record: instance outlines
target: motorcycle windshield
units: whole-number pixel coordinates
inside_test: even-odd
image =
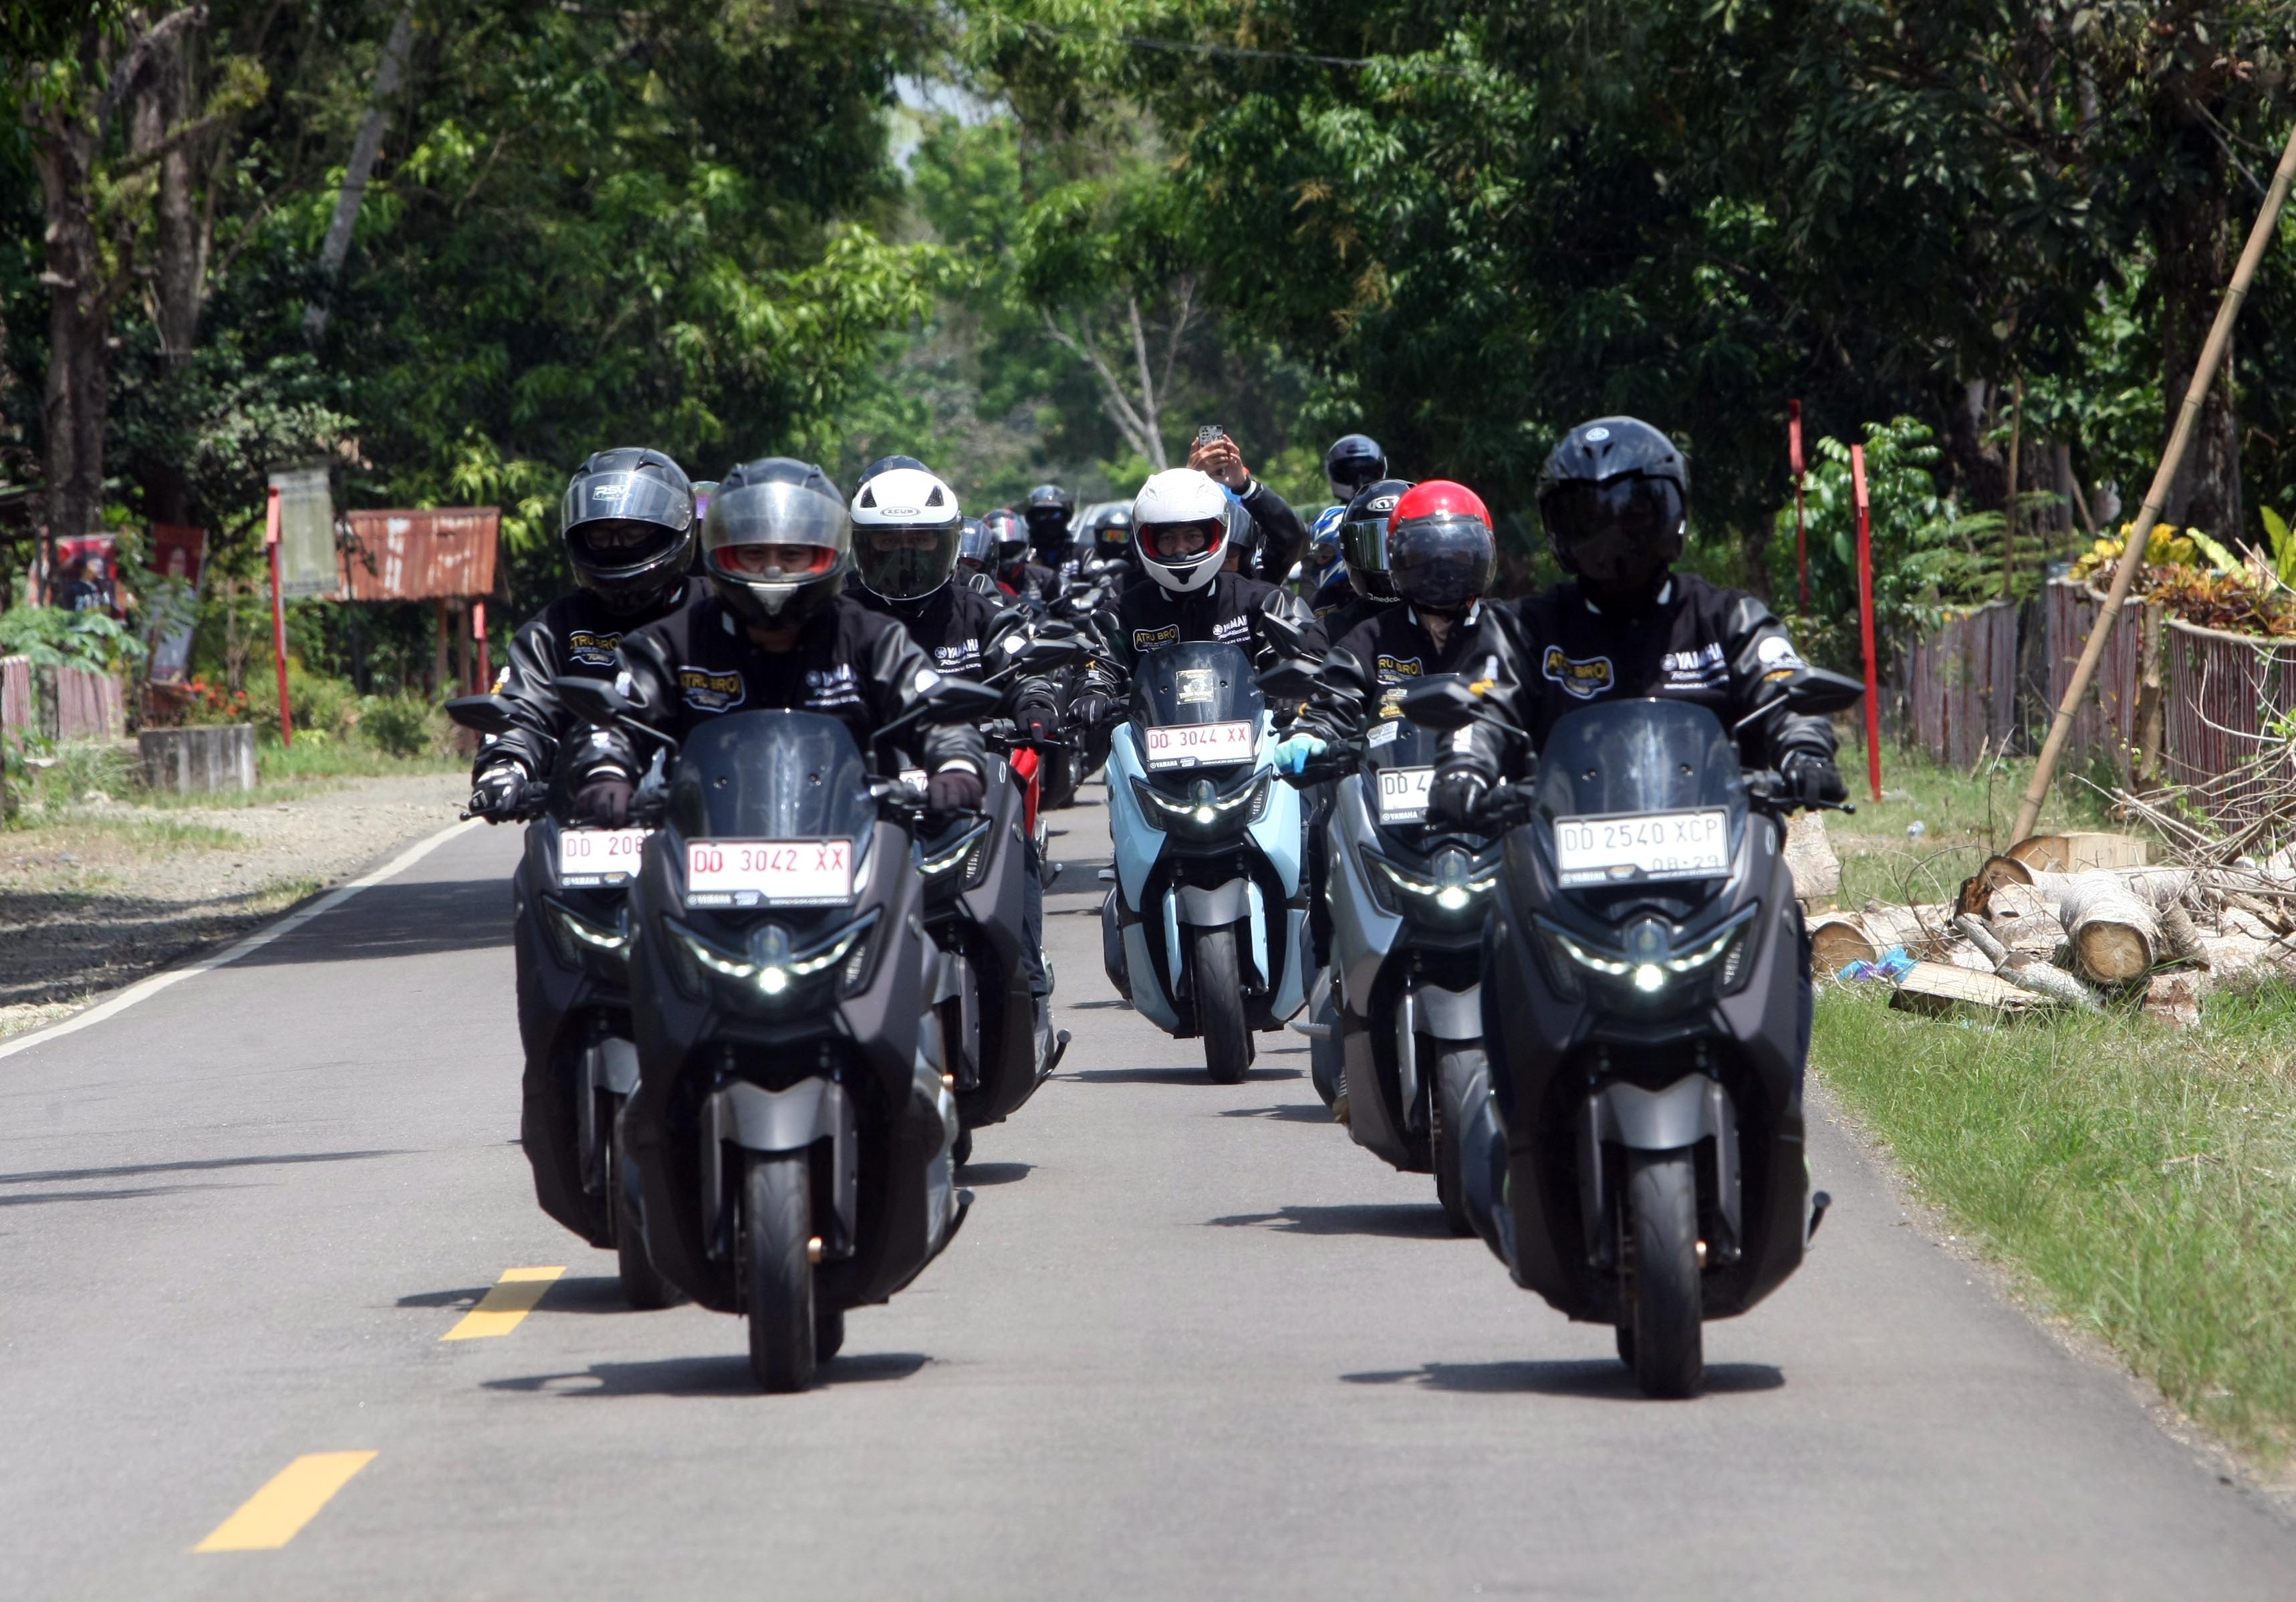
[[[1245,653],[1236,645],[1220,642],[1193,642],[1171,645],[1143,654],[1135,673],[1135,705],[1144,723],[1152,727],[1210,724],[1244,721],[1258,722],[1264,702]]]
[[[685,838],[790,840],[839,838],[865,841],[873,832],[877,814],[862,756],[843,723],[820,714],[784,710],[762,710],[726,715],[694,731],[684,743],[670,789],[670,818]]]
[[[1569,715],[1554,724],[1541,756],[1533,795],[1563,886],[1575,886],[1726,876],[1743,834],[1748,804],[1738,753],[1718,718],[1707,707],[1666,699],[1643,699],[1603,703]],[[1579,820],[1638,819],[1660,821],[1643,827],[1558,829],[1557,824]]]

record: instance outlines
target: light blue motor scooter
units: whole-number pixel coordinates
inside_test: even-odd
[[[1106,771],[1115,881],[1103,905],[1104,959],[1110,980],[1141,1015],[1177,1038],[1202,1037],[1209,1075],[1218,1083],[1238,1083],[1254,1056],[1253,1032],[1275,1032],[1301,1008],[1310,976],[1300,797],[1275,774],[1274,724],[1245,652],[1230,642],[1177,643],[1142,655],[1135,672],[1130,718],[1116,731]]]

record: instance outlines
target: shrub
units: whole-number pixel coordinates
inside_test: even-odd
[[[439,750],[444,732],[444,721],[434,707],[422,696],[404,694],[391,697],[370,696],[359,701],[357,727],[365,739],[377,748],[393,756],[412,757]]]

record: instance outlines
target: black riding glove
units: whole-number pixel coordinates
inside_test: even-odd
[[[514,763],[502,762],[489,766],[477,776],[467,809],[473,817],[485,817],[491,824],[515,819],[527,794],[529,783],[524,771]]]
[[[1060,730],[1057,708],[1046,706],[1032,706],[1020,710],[1019,718],[1023,736],[1031,743],[1049,743],[1058,740]]]
[[[1471,769],[1460,768],[1437,772],[1430,789],[1426,820],[1432,826],[1464,830],[1472,823],[1491,788],[1483,775]]]
[[[1839,803],[1846,799],[1846,784],[1833,759],[1814,751],[1803,750],[1789,753],[1781,763],[1779,772],[1788,792],[1807,806],[1815,806],[1822,803]]]
[[[1075,697],[1070,704],[1070,721],[1079,729],[1090,730],[1107,721],[1111,705],[1109,696],[1098,691],[1086,691]]]
[[[979,811],[985,796],[985,784],[980,777],[968,768],[952,767],[933,774],[927,784],[927,811],[945,816],[955,813]]]
[[[586,781],[572,797],[573,813],[578,821],[611,829],[627,826],[636,787],[629,778],[618,773],[601,773]]]

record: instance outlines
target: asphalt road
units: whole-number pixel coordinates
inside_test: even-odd
[[[1096,807],[1062,815],[1072,871],[1047,923],[1074,1043],[1061,1075],[1012,1123],[980,1137],[972,1217],[949,1253],[890,1306],[852,1314],[846,1353],[803,1397],[756,1394],[737,1320],[690,1308],[643,1315],[621,1308],[610,1263],[537,1211],[521,1151],[505,884],[516,843],[506,830],[463,832],[412,868],[247,956],[0,1062],[0,1596],[32,1598],[1143,1597],[1723,1596],[2286,1597],[2296,1593],[2296,1528],[2155,1428],[2127,1381],[2064,1353],[1911,1222],[1875,1169],[1821,1121],[1814,1163],[1838,1201],[1805,1271],[1751,1317],[1709,1328],[1711,1394],[1690,1404],[1640,1401],[1601,1330],[1570,1326],[1510,1284],[1480,1244],[1444,1237],[1427,1179],[1390,1173],[1324,1118],[1294,1037],[1270,1037],[1248,1083],[1213,1087],[1193,1051],[1114,1006],[1099,969],[1094,877],[1104,828]],[[507,1271],[564,1268],[496,1295],[534,1309],[444,1339]]]

